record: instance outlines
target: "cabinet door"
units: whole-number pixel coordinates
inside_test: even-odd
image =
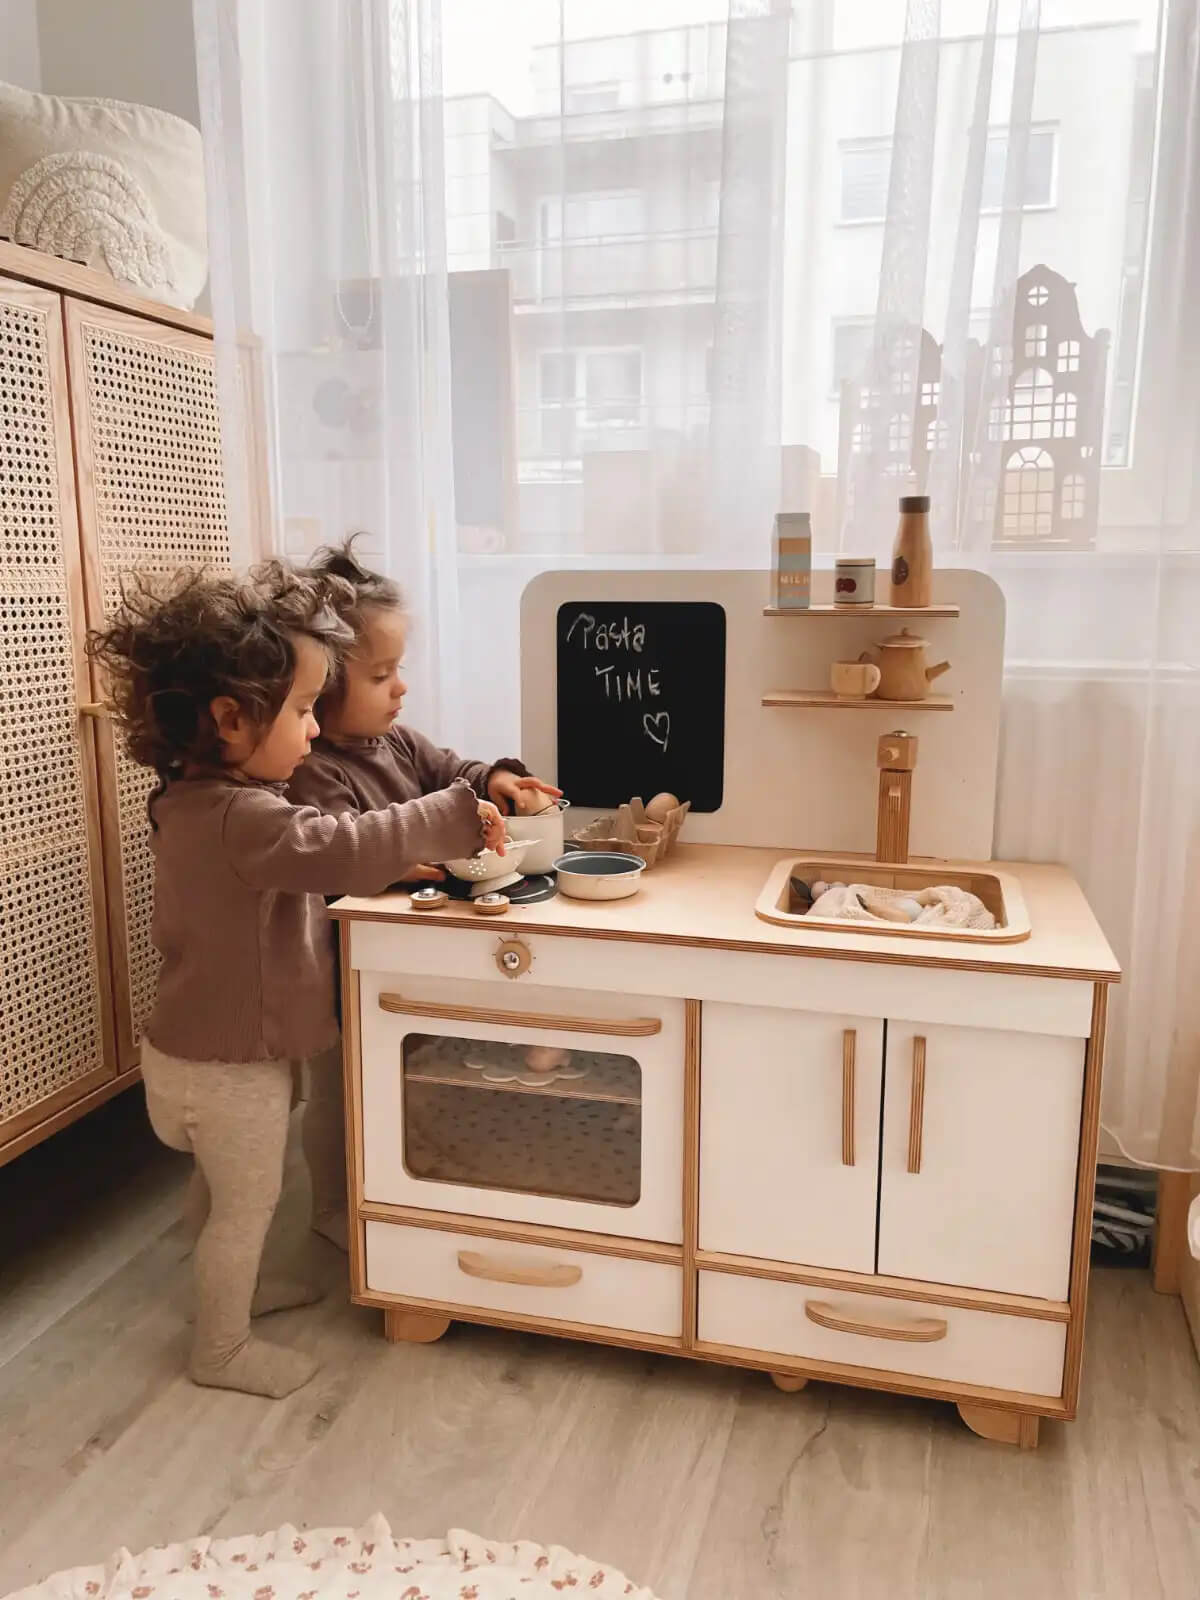
[[[874,1270],[883,1023],[871,1019],[706,1003],[702,1011],[699,1246],[706,1250],[864,1272]]]
[[[91,697],[82,644],[85,627],[63,346],[61,299],[53,293],[0,279],[0,1156],[23,1132],[97,1088],[115,1073],[93,733],[78,711]]]
[[[1068,1296],[1085,1044],[1083,1040],[947,1026],[888,1023],[878,1270],[882,1274],[1062,1300]]]
[[[207,339],[68,298],[65,303],[88,616],[95,627],[118,600],[120,576],[134,569],[167,574],[184,565],[228,569],[230,560],[212,346]],[[153,1002],[158,960],[150,939],[153,876],[146,805],[153,775],[127,761],[106,724],[100,732],[99,753],[119,1048],[123,1068],[137,1064],[139,1029]]]

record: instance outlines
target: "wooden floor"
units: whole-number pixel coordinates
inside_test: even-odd
[[[786,1397],[757,1374],[461,1326],[435,1346],[387,1347],[376,1315],[348,1307],[339,1291],[344,1264],[321,1244],[317,1263],[332,1292],[323,1306],[274,1320],[276,1336],[319,1354],[325,1365],[313,1385],[281,1404],[196,1389],[181,1376],[188,1271],[174,1218],[184,1169],[148,1136],[136,1091],[0,1173],[0,1594],[63,1567],[197,1533],[235,1534],[280,1525],[358,1523],[378,1508],[402,1534],[432,1535],[460,1525],[488,1535],[552,1541],[618,1565],[665,1600],[792,1600],[804,1596],[1022,1600],[1194,1596],[1200,1586],[1200,1375],[1177,1301],[1156,1297],[1140,1271],[1096,1275],[1082,1417],[1072,1426],[1043,1425],[1041,1449],[1029,1455],[974,1439],[947,1406],[818,1385]],[[273,1252],[302,1243],[303,1180],[294,1172]]]

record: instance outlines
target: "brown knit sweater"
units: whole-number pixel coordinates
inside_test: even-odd
[[[153,806],[156,873],[153,940],[162,957],[156,1000],[145,1032],[160,1052],[186,1059],[236,1062],[312,1056],[335,1042],[333,941],[322,895],[340,893],[367,895],[382,891],[416,861],[471,855],[483,842],[476,793],[461,781],[428,796],[350,816],[333,816],[290,804],[274,787],[217,776],[173,781]]]
[[[457,780],[466,780],[480,797],[486,797],[487,780],[495,770],[508,770],[524,776],[528,771],[519,760],[505,759],[490,766],[486,762],[465,760],[450,750],[440,749],[418,731],[396,724],[385,736],[357,738],[338,745],[320,736],[290,781],[287,797],[297,805],[310,805],[328,814],[357,813],[416,798],[444,788]],[[445,861],[444,853],[427,858],[431,861]]]

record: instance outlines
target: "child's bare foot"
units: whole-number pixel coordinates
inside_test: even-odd
[[[306,1384],[317,1371],[319,1363],[305,1353],[252,1338],[225,1361],[209,1362],[193,1357],[189,1370],[192,1381],[202,1386],[227,1389],[274,1398],[283,1398]]]

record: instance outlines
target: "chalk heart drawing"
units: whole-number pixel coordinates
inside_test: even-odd
[[[670,715],[666,711],[655,714],[647,713],[643,715],[643,727],[648,737],[666,751],[668,747],[670,732]]]

